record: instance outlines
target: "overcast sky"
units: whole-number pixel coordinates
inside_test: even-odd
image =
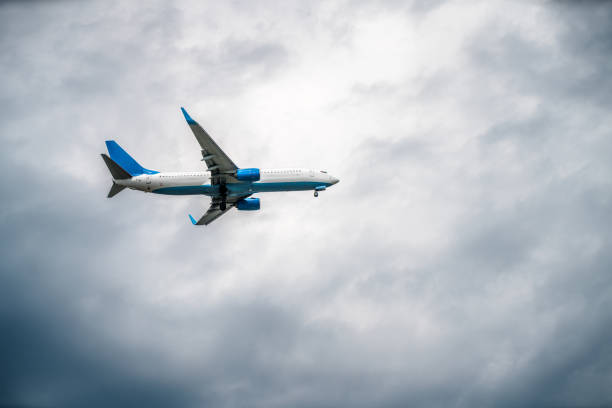
[[[0,182],[2,189],[0,212],[0,406],[37,407],[171,406],[176,407],[439,407],[612,406],[612,2],[482,1],[200,2],[0,1]],[[232,211],[207,227],[193,228],[186,214],[202,215],[208,205],[208,197],[154,196],[128,190],[109,200],[110,176],[100,157],[106,139],[115,139],[146,167],[161,171],[202,170],[199,147],[180,112],[183,105],[240,167],[309,167],[327,170],[342,181],[315,199],[310,192],[263,194],[260,212]]]

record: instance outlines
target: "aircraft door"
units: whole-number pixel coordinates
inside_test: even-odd
[[[146,187],[147,191],[150,191],[151,189],[151,176],[149,175],[147,175],[145,181],[146,179]]]
[[[309,170],[309,175],[310,177],[314,177],[314,170]]]

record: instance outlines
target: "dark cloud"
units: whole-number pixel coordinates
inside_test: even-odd
[[[288,4],[149,4],[144,8],[120,3],[10,2],[0,5],[1,138],[0,169],[2,176],[0,298],[0,405],[11,406],[410,406],[607,406],[612,404],[611,296],[610,217],[612,206],[609,100],[611,8],[607,2],[462,5],[438,2],[387,3]],[[193,229],[185,215],[206,208],[206,198],[151,197],[129,191],[105,200],[110,181],[99,156],[105,139],[116,138],[149,167],[165,170],[197,167],[198,150],[176,107],[186,103],[236,160],[273,159],[322,162],[343,181],[315,201],[309,193],[262,196],[264,210],[255,214],[231,213],[206,229]]]

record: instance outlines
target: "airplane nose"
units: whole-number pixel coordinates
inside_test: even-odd
[[[338,178],[332,177],[331,184],[333,185],[337,184],[340,180]]]

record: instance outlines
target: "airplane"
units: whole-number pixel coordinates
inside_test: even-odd
[[[158,194],[177,195],[205,195],[211,197],[211,203],[205,214],[197,222],[190,213],[189,218],[194,225],[208,225],[234,207],[238,210],[251,211],[260,209],[260,199],[250,196],[256,193],[288,191],[314,190],[314,197],[318,197],[319,193],[340,181],[326,172],[312,169],[296,168],[263,169],[255,168],[239,168],[224,152],[204,129],[181,107],[182,112],[201,148],[202,160],[207,165],[207,171],[184,172],[160,172],[144,168],[113,140],[105,141],[109,155],[101,155],[113,178],[113,183],[107,197],[113,197],[126,188]]]

